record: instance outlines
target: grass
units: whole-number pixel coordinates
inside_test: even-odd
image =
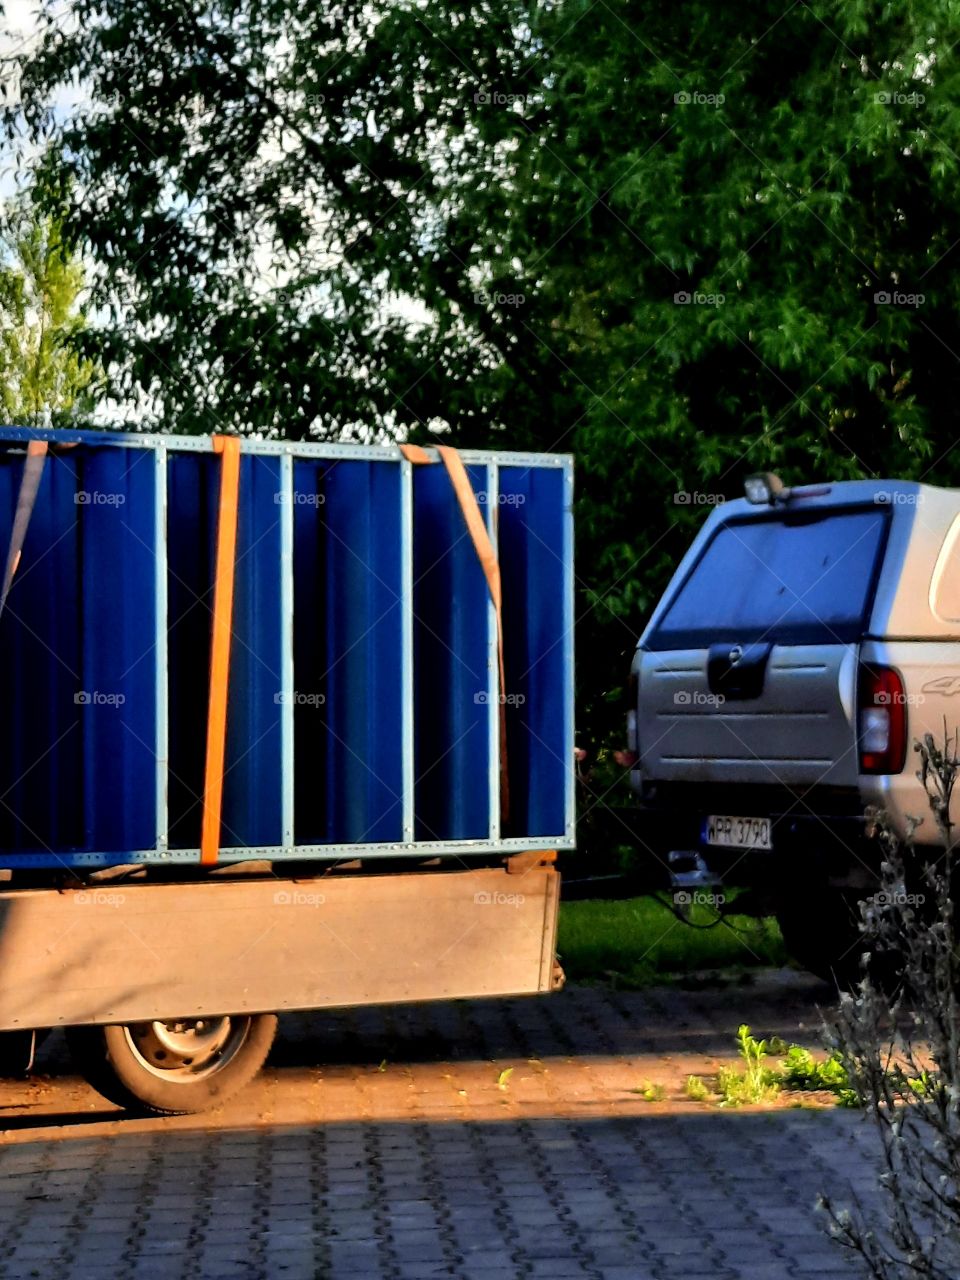
[[[782,965],[787,957],[776,921],[731,915],[711,929],[694,929],[681,922],[661,900],[652,896],[623,901],[593,901],[565,903],[561,906],[558,949],[568,979],[575,981],[608,981],[622,987],[644,987],[669,977],[716,969],[743,971],[755,966]],[[716,919],[716,913],[707,906],[690,908],[693,923],[707,925]]]

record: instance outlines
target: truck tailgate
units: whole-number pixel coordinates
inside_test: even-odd
[[[855,786],[859,769],[856,748],[856,645],[828,645],[774,645],[767,663],[759,696],[733,700],[711,692],[707,676],[708,649],[692,649],[642,653],[639,674],[639,745],[643,775],[652,780],[758,784]]]

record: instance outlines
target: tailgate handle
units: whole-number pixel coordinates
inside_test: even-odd
[[[746,700],[760,697],[763,691],[765,670],[773,642],[741,645],[734,643],[713,644],[708,651],[707,676],[710,692],[730,700]]]

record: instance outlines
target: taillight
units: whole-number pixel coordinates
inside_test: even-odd
[[[863,665],[859,670],[859,727],[860,772],[866,774],[895,774],[901,772],[905,764],[907,731],[906,704],[902,679],[897,671],[889,667]]]

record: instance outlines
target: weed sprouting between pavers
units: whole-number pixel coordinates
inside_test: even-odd
[[[837,1051],[819,1060],[806,1048],[797,1044],[788,1045],[778,1037],[757,1040],[747,1024],[741,1024],[736,1035],[741,1066],[721,1066],[712,1082],[694,1074],[687,1078],[685,1089],[687,1097],[696,1102],[715,1101],[718,1106],[731,1107],[771,1102],[785,1092],[811,1092],[832,1094],[839,1106],[859,1106],[859,1096],[851,1084],[846,1069]],[[779,1069],[768,1064],[771,1057],[780,1057]]]

